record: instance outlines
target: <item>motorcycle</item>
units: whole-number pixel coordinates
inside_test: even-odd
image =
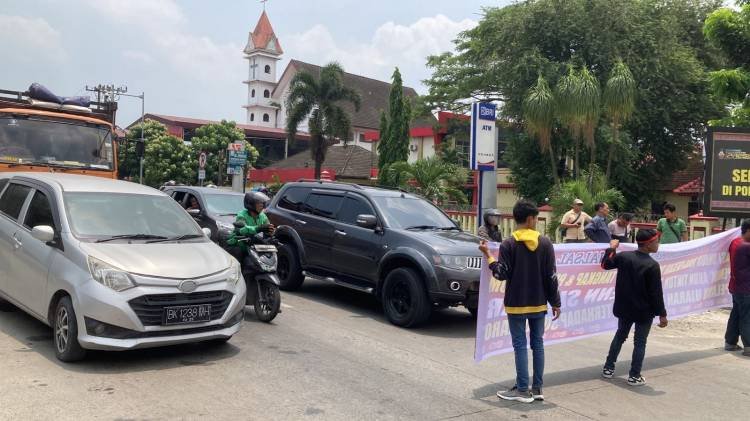
[[[276,273],[277,265],[277,241],[264,230],[252,236],[239,236],[239,231],[245,224],[239,221],[234,223],[236,233],[235,238],[239,242],[244,242],[247,246],[247,252],[242,257],[241,263],[242,273],[246,283],[247,289],[246,305],[253,305],[255,313],[259,320],[267,323],[272,321],[280,311],[281,299],[279,289],[280,282]]]

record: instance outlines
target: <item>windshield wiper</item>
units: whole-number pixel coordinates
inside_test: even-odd
[[[106,242],[121,239],[136,239],[140,240],[155,239],[166,239],[168,238],[163,236],[157,235],[145,234],[139,233],[141,234],[129,234],[117,235],[102,239],[97,240],[96,243]]]
[[[182,235],[174,237],[164,237],[145,242],[148,243],[152,243],[172,241],[177,241],[197,238],[201,238],[204,236],[201,234],[184,234],[186,235]]]
[[[461,231],[461,229],[457,227],[453,226],[448,226],[450,227],[443,227],[439,229],[448,231],[452,230],[457,230]]]
[[[419,230],[434,229],[438,229],[438,227],[433,225],[416,225],[418,226],[413,226],[405,228],[407,230]]]

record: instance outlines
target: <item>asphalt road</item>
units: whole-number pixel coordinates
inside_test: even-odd
[[[409,331],[390,325],[381,314],[377,301],[368,296],[335,286],[308,280],[299,292],[283,294],[283,311],[272,324],[257,323],[251,310],[241,332],[227,344],[218,346],[201,344],[121,353],[95,352],[83,363],[64,364],[55,360],[50,329],[18,310],[0,312],[0,419],[123,420],[164,419],[264,419],[295,420],[413,419],[418,420],[461,419],[600,419],[701,420],[746,418],[750,407],[750,359],[721,350],[726,312],[716,312],[672,324],[668,329],[654,329],[648,347],[644,375],[650,384],[641,388],[627,387],[625,377],[632,347],[627,343],[614,381],[599,378],[610,335],[546,347],[545,403],[513,404],[497,400],[495,391],[513,385],[514,373],[512,353],[478,364],[473,363],[474,323],[467,311],[452,309],[436,312],[429,326]]]

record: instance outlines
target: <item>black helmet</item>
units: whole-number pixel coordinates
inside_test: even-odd
[[[499,217],[501,217],[501,212],[497,209],[489,209],[484,212],[483,216],[483,220],[485,225],[490,225],[489,220],[489,218],[494,216]]]
[[[245,194],[244,199],[244,207],[248,210],[255,211],[257,203],[263,203],[263,204],[267,203],[270,199],[265,193],[257,192],[249,192]]]

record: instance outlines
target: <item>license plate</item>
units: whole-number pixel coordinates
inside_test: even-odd
[[[211,304],[201,304],[197,305],[177,306],[164,308],[163,320],[165,325],[182,324],[203,322],[210,321],[211,311]]]

